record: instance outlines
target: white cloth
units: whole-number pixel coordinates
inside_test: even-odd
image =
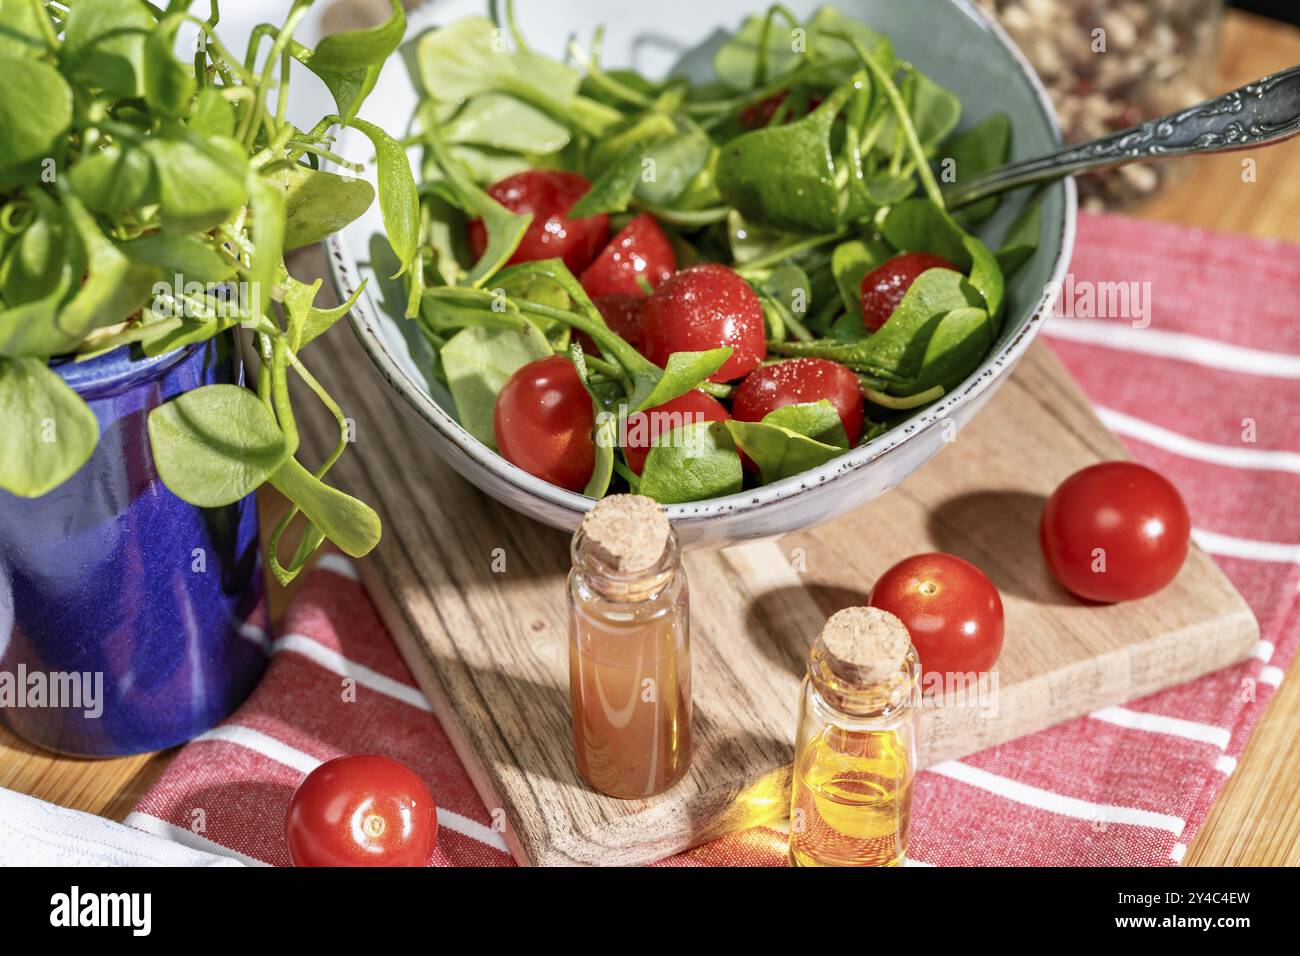
[[[90,814],[65,808],[0,787],[0,866],[242,866],[239,860],[202,851]]]

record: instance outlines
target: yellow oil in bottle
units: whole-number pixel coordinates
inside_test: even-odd
[[[791,797],[789,860],[795,866],[875,867],[900,865],[905,861],[909,836],[911,799],[916,757],[918,660],[905,627],[895,616],[874,608],[847,608],[832,615],[810,650],[807,673],[802,688]]]
[[[913,774],[904,740],[895,731],[852,731],[826,726],[808,743],[794,771],[789,856],[795,866],[893,866],[902,863],[907,847]]]

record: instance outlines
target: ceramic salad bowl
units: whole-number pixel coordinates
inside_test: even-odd
[[[1066,179],[1041,192],[1041,232],[1036,253],[1007,283],[1006,314],[997,340],[981,365],[956,388],[902,424],[822,466],[764,486],[713,499],[665,506],[680,538],[688,545],[713,547],[795,531],[836,517],[893,488],[942,449],[948,421],[960,429],[983,407],[1031,343],[1046,315],[1042,303],[1045,286],[1063,278],[1072,250],[1076,209],[1074,182]],[[451,394],[431,373],[431,349],[414,323],[402,318],[404,295],[400,283],[391,281],[392,259],[381,258],[382,227],[377,206],[328,241],[329,268],[342,301],[367,282],[349,316],[355,332],[402,407],[423,425],[422,434],[462,476],[501,502],[533,518],[562,529],[573,529],[595,499],[554,486],[521,470],[468,433],[457,421]],[[890,36],[899,54],[962,98],[961,129],[997,110],[1008,114],[1013,125],[1011,159],[1042,153],[1059,144],[1060,133],[1046,93],[1024,58],[1000,29],[964,0],[844,0],[832,6]],[[763,5],[755,0],[728,0],[703,6],[694,0],[661,0],[653,5],[621,4],[617,8],[582,0],[518,4],[520,25],[534,47],[558,56],[574,33],[586,35],[597,21],[605,22],[604,63],[631,66],[652,77],[679,73],[701,82],[711,77],[713,52],[724,37]],[[472,0],[444,0],[419,9],[411,16],[404,62],[397,57],[386,67],[361,116],[390,130],[408,129],[418,99],[409,60],[422,32],[485,11],[486,4]],[[1031,199],[1026,190],[1007,195],[994,215],[973,232],[993,246]],[[348,130],[339,146],[345,155],[365,148],[357,133]],[[801,17],[826,4],[817,0],[788,4]]]

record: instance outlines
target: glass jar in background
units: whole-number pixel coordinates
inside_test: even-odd
[[[976,0],[981,7],[995,16],[1032,63],[1052,97],[1067,143],[1088,140],[1201,101],[1219,92],[1215,74],[1224,0]],[[1081,204],[1086,208],[1113,208],[1135,203],[1153,195],[1180,168],[1176,162],[1129,165],[1078,177]]]
[[[895,616],[876,608],[850,607],[833,614],[811,648],[801,694],[792,781],[789,858],[793,866],[875,867],[900,865],[905,861],[910,827],[911,796],[917,761],[919,661],[905,626]]]

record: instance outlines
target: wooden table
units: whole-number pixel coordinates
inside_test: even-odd
[[[1296,798],[1295,781],[1300,778],[1300,742],[1293,730],[1300,721],[1300,680],[1283,680],[1236,769],[1190,847],[1185,865],[1300,865],[1300,801]],[[1137,214],[1183,224],[1300,241],[1300,140],[1257,153],[1256,182],[1242,183],[1240,152],[1190,161],[1187,174]],[[56,756],[35,749],[0,728],[0,785],[64,805],[120,820],[167,765],[174,752],[94,762]],[[1300,30],[1234,11],[1227,15],[1221,53],[1221,87],[1226,89],[1300,62]],[[264,528],[270,529],[284,505],[272,492],[261,495]],[[275,611],[283,608],[289,596],[271,586]]]

